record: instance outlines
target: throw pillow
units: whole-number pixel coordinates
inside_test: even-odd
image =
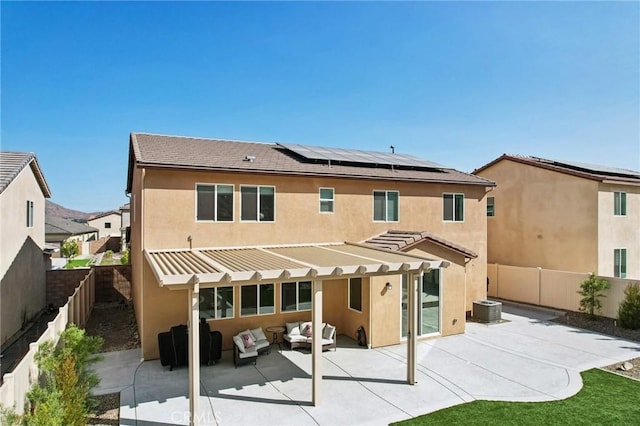
[[[327,324],[324,329],[323,332],[323,338],[326,339],[331,340],[334,338],[335,330],[336,328],[328,324]]]
[[[307,324],[304,329],[303,328],[302,334],[307,337],[311,337],[312,335],[312,328],[311,324]]]
[[[242,353],[246,353],[246,349],[244,345],[243,339],[238,335],[232,337],[235,344]]]
[[[256,329],[251,329],[250,331],[256,341],[265,340],[267,340],[267,338],[264,333],[262,329],[263,328],[254,328]]]
[[[246,348],[250,348],[254,346],[255,344],[253,338],[250,333],[246,333],[241,336],[244,344],[245,349]]]

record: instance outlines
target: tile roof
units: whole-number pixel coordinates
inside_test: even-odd
[[[34,153],[26,153],[18,152],[0,151],[0,193],[2,193],[26,166],[30,165],[38,183],[45,197],[50,199],[51,193],[43,174],[38,164],[36,157]]]
[[[632,170],[619,168],[568,161],[546,159],[538,157],[509,154],[506,153],[487,164],[473,171],[472,174],[477,174],[503,160],[509,160],[521,163],[583,178],[602,182],[631,183],[640,183],[640,172]]]
[[[385,233],[373,237],[363,242],[364,244],[371,245],[376,247],[394,251],[403,251],[411,247],[424,241],[428,241],[459,253],[469,258],[476,258],[478,255],[471,250],[439,237],[425,231],[410,231],[390,230]]]
[[[132,133],[130,139],[129,173],[127,189],[130,193],[133,167],[162,167],[217,171],[312,176],[343,177],[400,181],[411,181],[491,186],[496,186],[492,181],[452,169],[422,169],[402,167],[378,167],[374,165],[334,164],[329,165],[301,158],[283,147],[276,144],[160,135],[141,133]]]
[[[85,223],[78,222],[68,219],[52,216],[45,216],[45,234],[57,234],[80,235],[94,232],[98,232],[98,229],[90,226]]]
[[[108,216],[114,214],[120,216],[121,214],[122,213],[118,210],[113,210],[115,211],[111,211],[105,212],[91,216],[87,221],[90,221]]]

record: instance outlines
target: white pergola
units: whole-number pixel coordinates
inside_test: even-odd
[[[394,252],[353,243],[295,245],[173,250],[145,250],[144,255],[160,286],[175,290],[188,290],[189,317],[188,324],[190,331],[199,325],[199,290],[212,287],[308,279],[312,282],[312,404],[319,405],[322,377],[321,369],[322,351],[322,281],[344,278],[399,274],[408,274],[407,382],[415,385],[416,369],[416,341],[417,319],[416,309],[417,281],[422,272],[448,266],[448,262],[431,260],[409,254]],[[199,332],[189,332],[189,380],[190,424],[194,425],[198,423],[200,369]]]

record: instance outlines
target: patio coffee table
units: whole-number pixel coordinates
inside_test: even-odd
[[[279,348],[282,349],[280,342],[278,340],[278,334],[282,334],[287,329],[283,326],[270,326],[265,329],[268,332],[272,333],[272,340],[271,345],[278,344]]]

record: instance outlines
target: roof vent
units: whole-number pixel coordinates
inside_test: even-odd
[[[244,161],[250,162],[254,162],[256,158],[255,156],[250,155],[246,155],[243,160]]]

